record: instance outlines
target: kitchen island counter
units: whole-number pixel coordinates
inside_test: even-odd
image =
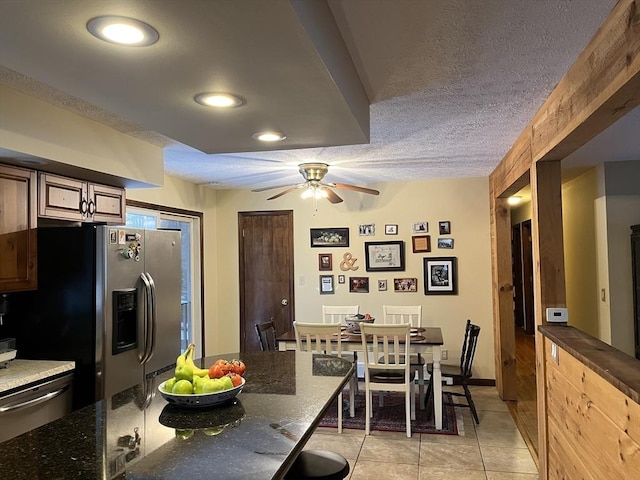
[[[38,360],[16,359],[9,362],[8,368],[0,369],[0,397],[9,393],[60,375],[71,373],[75,367],[75,361],[60,361]]]
[[[332,356],[290,351],[281,351],[221,355],[222,359],[242,358],[247,366],[245,387],[233,403],[210,408],[181,409],[169,404],[157,390],[159,385],[173,375],[173,371],[164,372],[142,384],[75,411],[62,418],[0,444],[0,472],[10,472],[13,480],[25,480],[75,478],[89,480],[213,478],[263,480],[282,479],[331,403],[347,382],[354,369],[353,362]],[[201,368],[211,365],[218,357],[210,357],[196,362]]]

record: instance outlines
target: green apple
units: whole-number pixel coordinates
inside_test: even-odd
[[[196,394],[200,394],[204,393],[203,388],[205,382],[209,379],[208,375],[206,375],[202,377],[196,376],[194,376],[193,386],[195,395]]]
[[[193,393],[193,386],[191,382],[187,380],[181,379],[183,380],[177,380],[174,385],[172,389],[172,394],[189,394]]]
[[[223,386],[222,390],[228,390],[232,388],[233,388],[233,383],[230,377],[226,376],[224,376],[220,379],[222,382]]]
[[[186,380],[190,382],[192,381],[194,374],[193,369],[190,365],[184,364],[186,365],[177,366],[175,369],[175,378],[178,380]]]
[[[205,380],[205,381],[202,387],[203,393],[213,393],[218,392],[223,390],[223,383],[221,379],[208,379],[210,380]]]
[[[172,378],[166,381],[163,388],[165,392],[171,393],[174,385],[175,385],[176,381],[177,381],[175,377]]]

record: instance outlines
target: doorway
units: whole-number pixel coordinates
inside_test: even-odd
[[[254,325],[273,319],[276,329],[276,336],[292,329],[294,317],[294,274],[293,211],[269,211],[265,212],[238,212],[239,233],[240,309],[240,352],[260,351],[260,346]]]

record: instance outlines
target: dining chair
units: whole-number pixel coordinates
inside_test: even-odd
[[[322,323],[337,323],[344,324],[347,316],[357,315],[359,312],[359,305],[337,305],[339,306],[322,305]],[[357,365],[358,356],[356,351],[351,353],[342,355],[343,358],[352,360]],[[356,368],[356,379],[357,377],[357,366]],[[357,392],[357,381],[355,391]]]
[[[328,324],[311,323],[293,322],[296,339],[297,350],[319,352],[342,357],[341,330],[341,324],[337,322]],[[355,370],[349,381],[349,390],[350,412],[351,417],[355,417],[355,396],[357,380]],[[341,391],[338,398],[338,432],[342,434],[343,395]]]
[[[452,395],[466,398],[467,403],[448,403],[443,401],[443,405],[451,405],[471,408],[470,409],[477,425],[479,422],[479,418],[468,386],[468,382],[472,377],[472,367],[480,331],[480,327],[471,323],[471,320],[468,319],[465,326],[464,338],[461,351],[460,361],[458,365],[441,364],[442,380],[451,379],[454,385],[462,385],[463,393],[447,390],[443,390],[443,394],[448,393]],[[433,392],[433,363],[427,364],[427,370],[430,376],[427,392],[427,398],[432,398]]]
[[[263,351],[273,351],[277,350],[276,333],[275,328],[275,324],[272,317],[269,321],[257,324],[255,326],[256,331],[261,349]]]
[[[332,323],[339,322],[342,324],[344,324],[345,317],[359,314],[359,305],[347,306],[336,306],[322,305],[322,323]]]
[[[409,346],[411,325],[407,323],[394,325],[382,324],[361,324],[361,335],[363,351],[367,352],[370,344],[373,356],[365,355],[365,399],[366,404],[365,421],[365,434],[370,435],[370,419],[373,415],[372,406],[373,397],[371,392],[378,391],[388,391],[405,392],[406,436],[411,438],[411,419],[415,420],[414,384],[409,363],[405,360],[409,357],[403,351]]]
[[[383,305],[383,323],[388,324],[392,324],[409,323],[413,329],[422,327],[422,305],[405,305],[399,306]],[[410,367],[413,373],[414,379],[417,373],[417,380],[419,388],[419,394],[420,408],[424,409],[426,405],[425,384],[425,377],[424,373],[425,361],[423,357],[419,352],[415,354],[410,354]]]

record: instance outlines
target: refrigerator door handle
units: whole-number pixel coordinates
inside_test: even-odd
[[[145,287],[145,295],[146,305],[143,324],[144,328],[144,340],[143,351],[139,358],[140,363],[143,364],[147,362],[150,357],[151,336],[152,330],[150,318],[152,308],[152,296],[151,285],[146,273],[141,273],[140,277]]]
[[[149,281],[151,294],[151,307],[150,324],[151,328],[150,343],[149,354],[147,360],[151,359],[154,353],[156,344],[157,328],[157,307],[156,290],[155,283],[151,274],[147,272],[146,274]]]

